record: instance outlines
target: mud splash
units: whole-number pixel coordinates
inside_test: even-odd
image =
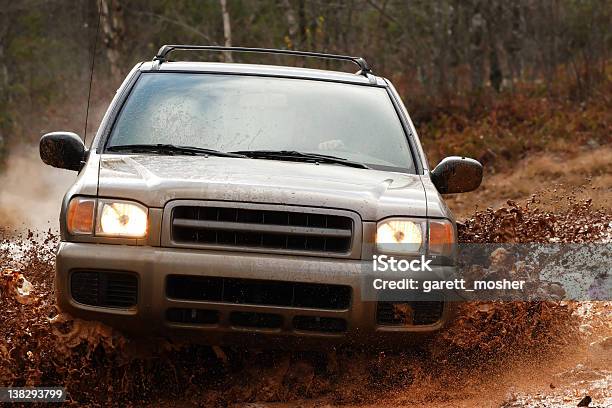
[[[538,208],[540,200],[534,195],[522,205],[508,199],[507,205],[496,210],[488,208],[484,211],[477,212],[464,223],[458,224],[459,240],[465,243],[529,243],[536,242],[545,243],[552,242],[559,243],[608,242],[612,239],[612,212],[608,209],[594,208],[592,200],[578,201],[575,196],[571,195],[564,197],[566,202],[562,211],[545,211]]]
[[[58,238],[50,233],[38,235],[30,233],[22,239],[6,238],[0,247],[0,328],[4,335],[0,341],[0,386],[57,385],[67,387],[71,401],[89,405],[136,405],[154,402],[161,405],[225,406],[236,403],[275,402],[306,405],[339,404],[412,405],[445,406],[467,401],[467,406],[531,406],[535,400],[527,394],[503,389],[499,384],[516,367],[532,367],[581,347],[592,341],[594,333],[610,336],[610,308],[573,303],[566,302],[462,303],[456,322],[431,341],[401,353],[379,353],[342,349],[325,354],[223,349],[160,340],[144,342],[130,339],[103,325],[71,318],[55,309],[53,292],[53,254]],[[590,202],[579,202],[565,212],[544,212],[537,208],[537,199],[521,204],[510,202],[504,208],[476,213],[459,228],[462,242],[590,242],[610,239],[612,216],[604,211],[593,209]],[[575,405],[585,396],[560,394],[559,398],[567,398]],[[598,386],[609,387],[605,375]],[[568,371],[564,378],[581,374]]]

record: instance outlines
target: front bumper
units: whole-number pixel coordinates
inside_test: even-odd
[[[74,316],[89,320],[97,320],[130,334],[147,336],[182,337],[209,344],[250,344],[254,346],[293,347],[309,347],[325,346],[331,343],[345,343],[381,347],[403,345],[413,340],[418,340],[442,328],[453,315],[451,304],[445,303],[440,319],[433,324],[390,326],[377,324],[377,302],[362,300],[362,263],[356,260],[290,256],[220,251],[192,250],[160,247],[62,242],[58,250],[56,266],[56,295],[60,308]],[[168,275],[181,275],[266,280],[341,285],[351,287],[351,301],[347,308],[336,310],[176,299],[167,296],[166,285]],[[137,305],[129,308],[114,308],[85,305],[74,300],[70,288],[71,273],[76,270],[124,271],[136,274],[138,285]],[[173,323],[167,320],[167,312],[169,308],[200,309],[213,309],[218,312],[219,320],[216,324]],[[338,318],[346,321],[346,329],[339,333],[298,330],[292,324],[295,316],[312,316],[318,318]],[[234,312],[260,313],[280,315],[282,323],[277,328],[245,327],[233,325],[229,316]],[[448,271],[437,271],[443,275],[451,274],[452,267],[437,266]]]

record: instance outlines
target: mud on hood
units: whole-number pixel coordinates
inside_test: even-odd
[[[123,155],[102,155],[100,161],[98,194],[102,197],[112,197],[136,200],[150,207],[162,208],[169,201],[177,199],[199,199],[323,207],[352,210],[360,214],[363,220],[372,221],[396,215],[426,216],[426,197],[420,177],[416,175],[375,170],[359,169],[335,165],[276,161],[271,160],[193,156]]]

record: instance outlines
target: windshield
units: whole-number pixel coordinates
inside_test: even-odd
[[[391,167],[414,172],[409,146],[398,116],[387,93],[384,88],[321,81],[251,76],[173,73],[143,73],[139,79],[116,121],[107,147],[138,144],[168,144],[197,147],[222,151],[282,150],[329,155],[374,166]]]

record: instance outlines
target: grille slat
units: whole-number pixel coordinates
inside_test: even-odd
[[[112,298],[113,299],[120,299],[131,300],[134,298],[133,294],[127,294],[121,295],[123,294],[119,294],[113,293],[115,294],[107,294],[106,296],[107,300]]]
[[[167,277],[166,292],[167,296],[174,299],[217,302],[236,304],[244,304],[278,306],[334,310],[344,310],[350,306],[351,296],[351,290],[350,286],[278,281],[271,281],[248,279],[178,275],[171,275]]]
[[[354,232],[354,223],[352,218],[343,215],[306,213],[287,211],[183,205],[178,205],[172,209],[171,226],[172,240],[179,244],[191,244],[213,246],[233,246],[251,248],[320,252],[321,253],[348,254],[351,248]]]
[[[173,225],[176,227],[229,231],[244,232],[250,232],[264,234],[275,234],[323,237],[329,237],[350,238],[353,232],[349,229],[338,229],[309,227],[282,225],[261,224],[232,222],[216,221],[193,220],[182,218],[174,218]]]

